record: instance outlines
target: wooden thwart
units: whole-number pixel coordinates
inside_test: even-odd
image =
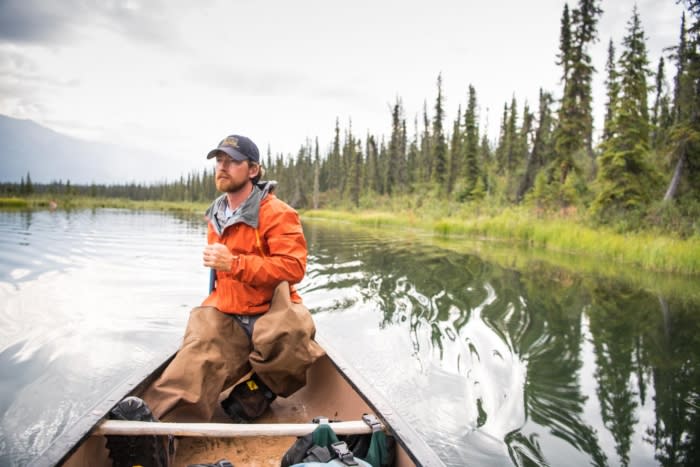
[[[314,423],[231,424],[227,423],[190,423],[150,422],[111,420],[105,420],[98,425],[92,435],[166,435],[196,437],[217,437],[221,438],[230,437],[275,436],[302,436],[312,432],[319,425]],[[372,428],[363,421],[347,421],[329,423],[336,434],[343,435],[372,433]]]

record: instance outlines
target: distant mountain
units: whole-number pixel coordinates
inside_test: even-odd
[[[29,172],[33,183],[48,183],[61,180],[65,183],[68,179],[73,184],[103,184],[172,180],[186,173],[178,169],[163,156],[146,151],[128,148],[113,144],[107,144],[87,141],[68,136],[54,131],[29,120],[22,120],[0,115],[0,182],[17,182]]]

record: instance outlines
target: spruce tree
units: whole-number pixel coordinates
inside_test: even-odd
[[[510,151],[509,146],[510,140],[508,128],[509,112],[508,104],[504,104],[498,141],[495,153],[495,168],[496,174],[501,175],[507,172],[507,165],[508,154]]]
[[[366,143],[366,153],[367,160],[366,164],[367,168],[366,170],[367,184],[368,191],[372,194],[378,194],[382,193],[382,172],[379,166],[378,153],[378,148],[374,136],[368,135]]]
[[[514,172],[521,170],[528,155],[530,149],[533,132],[533,126],[534,116],[530,110],[527,101],[523,107],[521,120],[522,122],[520,127],[517,131],[516,140],[514,146]]]
[[[25,183],[25,194],[29,194],[30,195],[34,193],[34,186],[31,179],[30,172],[28,171],[26,176]]]
[[[649,152],[649,117],[647,103],[648,84],[646,79],[649,75],[645,38],[637,8],[634,7],[632,17],[628,23],[627,34],[623,40],[623,48],[619,63],[620,73],[620,93],[617,110],[613,118],[612,135],[609,140],[603,143],[603,152],[600,157],[597,181],[599,186],[599,191],[592,207],[594,212],[600,220],[607,221],[617,214],[626,214],[644,207],[649,200],[654,179],[652,169],[648,162]]]
[[[574,68],[572,72],[572,80],[575,84],[576,96],[581,112],[580,116],[585,147],[592,158],[593,154],[592,147],[593,126],[592,103],[592,81],[595,70],[588,49],[597,39],[597,22],[602,13],[602,9],[598,5],[601,0],[580,0],[578,8],[574,10],[573,22],[575,26],[575,38],[574,42],[575,52]]]
[[[507,176],[511,178],[515,168],[517,161],[518,131],[518,127],[517,102],[515,96],[513,96],[511,102],[506,130],[505,168]]]
[[[545,165],[548,157],[552,151],[552,135],[554,122],[551,109],[552,101],[552,95],[540,89],[539,96],[539,104],[537,122],[537,127],[534,134],[532,148],[527,155],[523,175],[516,196],[516,200],[518,203],[522,202],[527,192],[531,190],[538,174]]]
[[[494,183],[493,180],[494,176],[493,175],[495,171],[493,167],[495,158],[487,132],[485,131],[481,138],[481,142],[479,148],[479,160],[482,168],[480,180],[477,183],[482,180],[484,189],[484,197],[493,195],[493,187]]]
[[[382,175],[381,179],[380,194],[387,194],[387,190],[386,186],[387,180],[387,173],[388,157],[389,159],[387,147],[383,136],[379,146],[378,155],[378,170]]]
[[[407,161],[408,137],[406,127],[406,120],[403,116],[403,111],[402,109],[401,128],[401,135],[399,147],[398,172],[398,181],[402,191],[406,191],[409,184],[408,168]]]
[[[597,5],[599,0],[579,0],[578,8],[574,9],[569,19],[569,8],[565,6],[562,19],[559,62],[563,68],[563,94],[559,110],[558,126],[556,134],[555,154],[556,159],[551,167],[553,179],[563,186],[571,171],[580,168],[577,159],[583,154],[594,155],[592,147],[593,127],[592,104],[592,81],[594,69],[588,49],[597,39],[597,21],[602,11]]]
[[[427,110],[427,103],[424,101],[423,118],[423,131],[421,137],[419,157],[417,159],[417,172],[419,181],[424,182],[430,181],[432,175],[433,155],[433,143],[430,128],[430,122]]]
[[[341,189],[341,178],[343,175],[341,172],[343,169],[341,162],[341,145],[339,120],[337,117],[334,132],[334,137],[332,145],[332,149],[328,157],[328,175],[327,177],[329,190],[338,190],[339,193]]]
[[[605,112],[603,134],[602,138],[603,142],[608,141],[613,135],[613,118],[617,111],[617,106],[620,90],[619,79],[616,67],[615,47],[611,39],[608,48],[608,55],[606,65],[607,76],[605,80],[607,101],[605,105]]]
[[[388,151],[388,158],[385,170],[385,190],[387,194],[391,194],[395,191],[401,191],[403,180],[398,179],[402,172],[403,162],[405,158],[404,150],[405,146],[404,140],[403,111],[401,100],[398,97],[392,111],[392,128]]]
[[[413,184],[420,180],[420,176],[418,167],[420,159],[420,148],[418,126],[418,121],[417,116],[414,119],[414,127],[413,138],[408,146],[406,154],[406,183],[409,188],[413,186]],[[404,126],[404,133],[405,131],[405,124]]]
[[[346,196],[354,207],[359,207],[360,191],[362,183],[361,177],[362,169],[362,151],[358,141],[354,137],[349,131],[343,151],[344,156],[349,162],[349,168],[347,180],[347,196]]]
[[[447,193],[451,193],[453,191],[455,183],[462,170],[462,142],[463,136],[461,128],[461,107],[459,105],[456,118],[453,123],[453,127],[449,149],[448,166],[447,171],[448,175],[447,182]]]
[[[687,1],[686,4],[696,20],[686,29],[685,15],[683,16],[679,44],[675,51],[674,57],[676,61],[676,75],[674,81],[673,117],[674,122],[668,136],[671,160],[670,161],[674,169],[663,199],[667,202],[678,197],[679,193],[696,202],[700,199],[700,187],[697,181],[700,177],[700,56],[697,49],[700,44],[700,1]]]
[[[670,105],[670,99],[667,87],[665,69],[665,62],[663,56],[659,60],[655,77],[655,84],[654,88],[655,92],[653,108],[651,118],[651,146],[654,150],[659,151],[665,146],[668,132],[672,123]]]
[[[315,142],[314,148],[313,179],[313,209],[318,209],[320,202],[320,168],[321,164],[320,157],[318,137],[316,137]]]
[[[433,132],[433,151],[432,180],[437,186],[440,191],[445,191],[445,183],[448,176],[447,171],[447,146],[443,129],[444,111],[443,106],[442,83],[442,76],[438,75],[437,85],[438,91],[435,107],[435,113],[432,126]]]
[[[557,56],[557,61],[556,63],[562,67],[562,75],[561,80],[564,84],[569,80],[572,61],[572,57],[571,50],[572,46],[571,27],[571,21],[568,3],[565,3],[560,24],[559,54]]]
[[[470,84],[468,91],[468,103],[464,118],[464,139],[463,143],[464,163],[465,195],[469,195],[473,191],[482,175],[479,157],[479,131],[477,111],[477,98],[475,88]]]

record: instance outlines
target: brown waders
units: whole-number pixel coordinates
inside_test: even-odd
[[[276,395],[287,397],[306,384],[306,369],[325,352],[314,340],[315,328],[311,315],[304,305],[291,302],[288,283],[284,281],[276,288],[269,311],[251,318],[254,322],[252,337],[234,315],[225,314],[212,307],[196,307],[191,312],[181,348],[162,374],[141,396],[158,419],[168,421],[210,421],[221,393],[234,384],[252,370]]]

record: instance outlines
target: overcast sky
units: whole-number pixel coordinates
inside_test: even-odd
[[[33,120],[57,131],[85,139],[123,144],[165,153],[185,171],[204,165],[204,156],[224,135],[236,133],[250,136],[264,152],[295,154],[306,139],[318,136],[324,152],[332,138],[336,117],[344,129],[351,120],[354,134],[364,137],[367,132],[387,135],[390,127],[390,107],[398,95],[403,101],[412,134],[414,116],[420,116],[426,100],[431,114],[435,99],[437,75],[442,73],[446,108],[445,128],[450,130],[459,105],[465,106],[469,84],[476,88],[482,126],[497,127],[505,103],[515,96],[520,107],[526,100],[534,111],[540,86],[560,98],[560,68],[555,65],[564,0],[432,0],[358,0],[339,2],[331,0],[206,1],[74,0],[4,0],[0,2],[0,114]],[[597,118],[602,115],[604,69],[608,41],[612,38],[619,52],[634,5],[638,5],[653,70],[664,47],[676,45],[682,9],[674,0],[603,0],[603,15],[599,24],[599,40],[594,49]],[[578,0],[568,2],[571,9],[577,7]]]

